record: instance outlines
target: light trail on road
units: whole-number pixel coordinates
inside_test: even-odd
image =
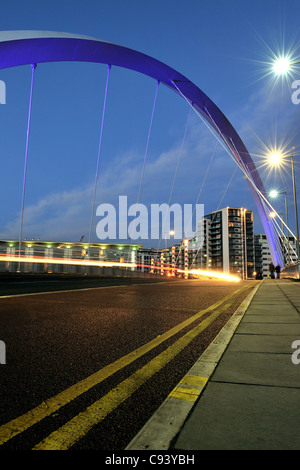
[[[105,261],[85,259],[73,259],[51,258],[31,256],[4,254],[0,254],[0,261],[7,262],[30,263],[55,264],[75,266],[73,265],[81,266],[104,267],[119,267],[136,269],[137,267],[168,271],[175,271],[178,273],[189,274],[204,278],[219,279],[232,282],[240,282],[241,278],[228,274],[217,271],[202,270],[198,269],[186,270],[179,269],[178,267],[152,266],[134,263],[110,261]]]
[[[25,263],[35,263],[50,264],[73,265],[85,266],[108,267],[123,267],[136,268],[138,264],[132,263],[121,262],[109,261],[93,260],[87,259],[72,259],[58,258],[38,257],[38,256],[10,255],[0,254],[0,261],[8,262]]]

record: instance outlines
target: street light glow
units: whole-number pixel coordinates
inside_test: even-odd
[[[292,64],[289,58],[287,57],[280,57],[274,62],[273,67],[273,71],[278,75],[286,75],[290,70]]]
[[[277,198],[279,194],[277,190],[271,190],[269,194],[271,198]]]
[[[281,154],[278,152],[272,152],[271,154],[270,152],[269,158],[270,164],[273,166],[279,166],[281,164],[282,160],[282,154]]]

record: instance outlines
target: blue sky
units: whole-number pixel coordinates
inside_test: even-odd
[[[300,105],[291,103],[291,81],[276,81],[269,73],[273,53],[292,48],[296,58],[300,55],[299,26],[300,5],[298,0],[217,0],[213,2],[204,0],[155,0],[148,2],[141,0],[29,1],[15,0],[1,5],[0,30],[41,30],[60,31],[91,36],[128,47],[149,55],[169,65],[187,77],[206,93],[225,114],[240,135],[260,171],[265,187],[288,191],[291,229],[295,228],[290,167],[283,173],[269,172],[262,162],[266,148],[283,142],[289,150],[294,145],[297,161],[300,147],[299,128]],[[38,65],[35,76],[23,232],[23,237],[56,240],[78,241],[82,235],[88,236],[107,67],[103,64],[55,63]],[[246,181],[233,162],[199,118],[192,113],[180,161],[179,157],[189,110],[184,100],[167,88],[159,86],[140,200],[142,204],[168,203],[176,167],[179,162],[171,203],[187,204],[204,203],[206,213],[223,206],[246,207],[254,211],[256,233],[263,231]],[[127,195],[129,205],[137,202],[138,193],[155,90],[156,82],[148,77],[113,66],[110,76],[102,144],[100,170],[95,206],[104,203],[117,204],[119,195]],[[18,238],[31,68],[27,66],[0,71],[0,79],[6,83],[6,104],[0,106],[0,157],[1,161],[0,190],[1,197],[0,238]],[[274,205],[279,214],[284,211],[284,201],[281,197]],[[97,241],[95,229],[98,219],[94,217],[92,240]],[[296,160],[298,188],[300,167]],[[300,69],[295,74],[292,79],[300,79]],[[158,245],[149,241],[144,245]]]

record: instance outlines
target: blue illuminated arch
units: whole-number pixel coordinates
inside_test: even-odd
[[[137,51],[121,46],[90,37],[65,33],[42,31],[2,31],[0,35],[0,69],[29,64],[35,64],[47,62],[70,61],[92,62],[101,63],[122,67],[150,76],[177,92],[189,102],[197,112],[201,114],[226,145],[233,157],[247,177],[247,181],[256,204],[270,247],[273,262],[283,265],[282,253],[278,247],[278,238],[275,234],[273,223],[269,221],[267,200],[263,184],[253,161],[250,155],[238,134],[225,116],[203,91],[184,76],[169,66],[151,57]]]

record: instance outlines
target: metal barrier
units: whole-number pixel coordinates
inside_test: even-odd
[[[280,277],[283,279],[296,279],[300,280],[299,273],[299,262],[296,262],[294,263],[286,266],[281,270]]]

